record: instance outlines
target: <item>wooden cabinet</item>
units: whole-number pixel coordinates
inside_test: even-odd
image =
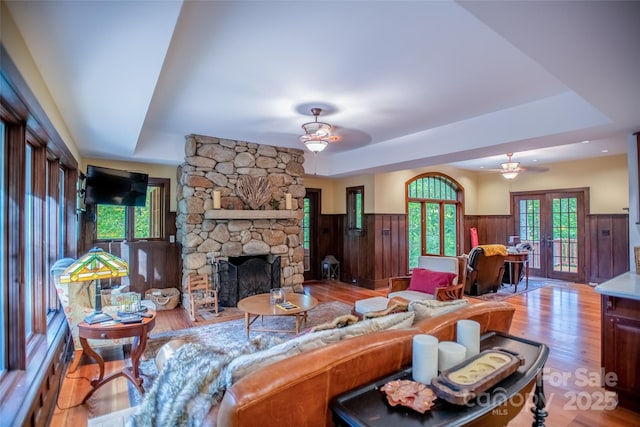
[[[637,403],[640,399],[640,366],[638,362],[640,358],[640,301],[606,295],[602,295],[602,345],[601,349],[602,363],[606,373],[615,373],[617,377],[617,382],[604,386],[609,390],[615,391],[618,395],[619,405],[631,410],[639,411]]]

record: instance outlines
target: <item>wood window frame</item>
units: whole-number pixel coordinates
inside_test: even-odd
[[[45,288],[48,284],[49,257],[76,256],[77,245],[76,194],[75,184],[78,164],[33,94],[2,44],[0,42],[0,117],[5,127],[3,160],[4,184],[2,195],[5,206],[5,220],[3,224],[5,251],[0,256],[4,269],[2,280],[4,296],[2,310],[6,320],[4,329],[5,369],[0,375],[0,394],[6,397],[0,404],[4,422],[21,425],[36,416],[34,408],[44,407],[43,400],[49,399],[53,393],[34,395],[34,387],[39,387],[44,380],[47,384],[46,390],[55,390],[55,383],[49,383],[50,379],[42,379],[51,373],[47,368],[51,362],[51,351],[59,346],[62,340],[67,334],[66,319],[61,311],[47,315],[48,307]],[[49,250],[51,246],[50,236],[44,234],[34,242],[25,243],[26,229],[23,209],[26,199],[25,153],[27,144],[34,146],[34,190],[37,198],[34,222],[40,230],[46,230],[45,201],[48,195],[47,176],[39,172],[47,170],[47,162],[53,158],[65,171],[64,208],[65,235],[53,254]],[[33,303],[33,334],[27,339],[25,322],[26,306],[24,287],[25,283],[25,263],[27,251],[32,251],[35,268]]]
[[[451,177],[445,174],[437,172],[427,172],[413,177],[405,182],[405,199],[406,203],[405,210],[406,214],[409,215],[409,202],[422,203],[421,232],[421,247],[420,251],[422,255],[427,255],[425,245],[426,240],[425,235],[426,222],[425,217],[426,213],[424,207],[427,201],[441,204],[441,211],[443,204],[456,204],[456,255],[461,255],[464,251],[464,232],[463,228],[464,218],[464,188],[460,183]],[[409,190],[410,185],[416,181],[424,178],[437,178],[447,181],[455,188],[456,196],[456,200],[414,198],[410,197]],[[443,244],[444,235],[440,234],[441,242],[440,246],[442,255],[444,252],[444,242]],[[407,262],[410,262],[409,246],[407,246]],[[443,231],[444,219],[442,216],[440,227]],[[408,217],[407,219],[407,227],[408,225]]]
[[[364,209],[365,203],[364,186],[346,187],[346,200],[347,222],[347,233],[350,235],[360,235],[364,233]],[[357,213],[357,198],[359,195],[361,199],[361,211]],[[360,225],[358,228],[358,221]]]
[[[147,185],[161,187],[161,202],[159,208],[159,216],[153,221],[158,223],[156,226],[160,227],[160,237],[154,238],[145,237],[139,238],[135,238],[135,207],[131,206],[126,206],[125,213],[125,234],[123,239],[99,239],[97,235],[97,226],[100,219],[97,215],[97,205],[91,205],[87,206],[87,211],[91,217],[93,211],[93,214],[95,231],[91,234],[95,236],[93,243],[98,243],[124,241],[132,242],[141,241],[161,241],[168,240],[167,231],[167,226],[166,221],[169,215],[170,203],[170,179],[166,178],[156,178],[150,177]]]

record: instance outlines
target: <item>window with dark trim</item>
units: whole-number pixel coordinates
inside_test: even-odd
[[[76,193],[77,163],[29,89],[0,43],[0,296],[1,325],[0,342],[0,392],[5,397],[0,405],[4,423],[23,424],[26,420],[15,420],[19,413],[29,413],[21,406],[30,404],[28,393],[34,393],[31,384],[39,379],[51,346],[56,344],[66,332],[62,327],[64,320],[49,273],[49,268],[57,259],[76,256]]]
[[[435,173],[427,173],[413,178],[406,183],[407,207],[408,251],[409,269],[417,266],[419,256],[425,255],[458,256],[461,239],[462,210],[463,189],[455,180],[443,174]]]
[[[149,178],[145,207],[107,205],[96,205],[96,239],[100,241],[123,240],[131,241],[142,240],[157,240],[164,239],[165,235],[164,225],[165,213],[169,206],[168,196],[169,192],[169,179],[157,178]]]
[[[356,187],[347,187],[346,190],[347,198],[346,202],[347,210],[347,227],[349,232],[363,232],[363,224],[364,190],[364,186],[358,186]]]

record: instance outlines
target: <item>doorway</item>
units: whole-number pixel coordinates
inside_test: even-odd
[[[533,251],[529,258],[531,275],[567,281],[580,282],[584,281],[585,244],[585,217],[587,209],[585,204],[588,200],[588,189],[567,189],[542,192],[530,192],[512,193],[512,212],[514,213],[515,231],[521,242],[527,242],[531,244]]]
[[[320,213],[320,201],[321,189],[315,189],[307,188],[305,196],[303,200],[303,239],[302,244],[304,251],[304,279],[305,281],[318,279],[320,277],[317,244],[318,246],[318,220]]]

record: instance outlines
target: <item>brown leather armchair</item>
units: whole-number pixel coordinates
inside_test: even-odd
[[[496,292],[501,285],[502,279],[504,272],[504,262],[507,255],[507,251],[505,245],[481,245],[472,249],[469,255],[468,268],[465,286],[465,293],[469,295],[475,296],[490,292]]]

